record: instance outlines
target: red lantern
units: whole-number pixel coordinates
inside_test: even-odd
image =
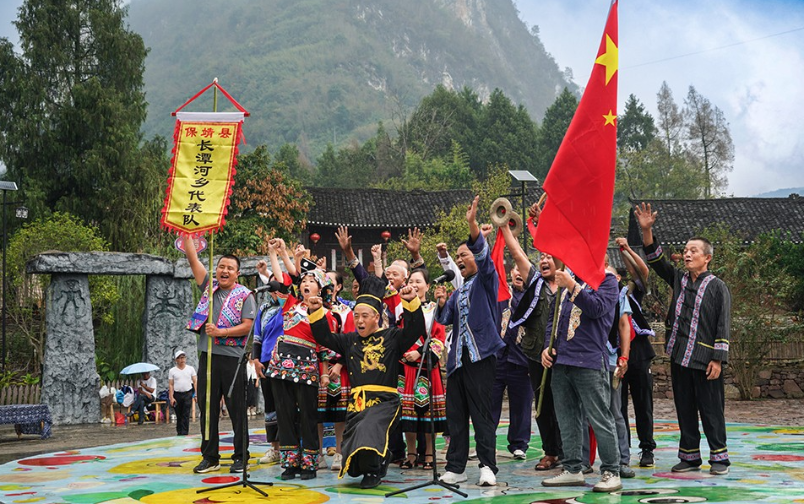
[[[381,233],[381,238],[382,236],[383,240],[387,242],[390,239],[391,235],[390,231],[386,230]]]
[[[320,239],[320,235],[317,233],[312,233],[309,237],[311,242],[314,244],[318,244],[317,243]]]

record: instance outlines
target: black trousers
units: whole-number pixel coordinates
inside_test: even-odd
[[[493,355],[474,363],[470,359],[468,350],[464,349],[462,356],[462,366],[452,373],[448,379],[449,383],[446,398],[447,420],[451,438],[447,456],[446,470],[455,473],[463,473],[468,459],[469,449],[469,423],[470,417],[474,428],[477,454],[481,467],[487,466],[496,474],[498,470],[496,463],[496,426],[493,421],[491,409],[492,397],[492,386],[495,377],[496,359]]]
[[[274,414],[274,420],[270,421],[266,420],[265,424],[266,430],[266,441],[270,443],[271,442],[278,441],[278,430],[277,423],[275,419],[276,413],[276,407],[271,384],[271,379],[266,377],[260,379],[260,384],[263,394],[265,415]]]
[[[231,460],[242,460],[248,457],[248,452],[243,453],[243,416],[246,415],[244,380],[246,375],[246,365],[241,366],[232,394],[231,398],[225,397],[234,379],[238,364],[239,357],[222,356],[213,354],[211,361],[211,373],[210,418],[206,419],[206,388],[207,378],[206,374],[207,358],[207,352],[202,352],[199,357],[198,386],[197,400],[201,413],[200,425],[203,438],[206,424],[209,421],[209,439],[202,439],[201,450],[204,459],[216,464],[220,461],[219,446],[219,434],[220,402],[223,397],[231,420],[234,434],[234,452]]]
[[[174,409],[176,416],[176,427],[177,435],[184,436],[189,434],[190,415],[192,410],[193,390],[182,392],[178,392],[174,391],[173,397],[176,402]]]
[[[555,456],[563,460],[563,454],[560,431],[555,411],[553,395],[551,385],[552,373],[547,369],[547,375],[541,413],[536,419],[537,424],[542,443],[542,448],[546,456]],[[538,405],[538,399],[540,392],[539,388],[541,385],[542,375],[545,371],[542,365],[539,361],[528,359],[530,379],[536,400],[536,408]]]
[[[318,385],[309,385],[281,379],[271,379],[271,384],[277,411],[278,434],[282,467],[300,467],[307,470],[317,469],[317,458],[319,451],[318,426]]]
[[[633,401],[636,429],[639,442],[639,449],[652,452],[656,447],[653,428],[653,376],[651,372],[651,365],[652,359],[630,360],[627,372],[621,380],[622,408],[623,417],[628,424],[628,403],[629,391]],[[630,429],[628,429],[629,446],[631,436]]]
[[[681,436],[679,446],[679,458],[694,464],[701,462],[700,444],[701,436],[698,427],[698,413],[710,448],[710,464],[716,462],[729,465],[729,461],[726,440],[724,383],[722,373],[717,380],[707,380],[705,371],[687,368],[675,363],[671,363],[671,378],[675,404]]]

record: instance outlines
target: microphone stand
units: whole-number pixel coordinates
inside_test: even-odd
[[[424,345],[423,350],[426,359],[430,382],[429,391],[430,427],[431,439],[433,454],[433,459],[432,480],[406,488],[385,494],[385,498],[426,487],[432,485],[440,486],[461,496],[467,498],[467,494],[459,490],[459,486],[443,482],[439,478],[437,466],[437,453],[435,447],[436,432],[435,431],[435,407],[433,398],[432,375],[433,377],[432,354],[430,346],[432,335],[432,330],[428,332]],[[414,388],[418,381],[421,375],[423,366],[425,359],[421,358],[414,382]]]
[[[249,487],[263,496],[268,497],[266,493],[255,485],[262,485],[273,486],[273,482],[250,481],[248,473],[248,463],[249,459],[248,452],[249,437],[248,422],[248,407],[246,403],[247,389],[251,385],[248,376],[247,372],[244,371],[242,381],[244,398],[243,405],[242,424],[243,434],[242,438],[243,468],[242,477],[240,482],[235,482],[207,488],[199,490],[195,493],[201,493],[239,486],[244,488]],[[259,323],[259,321],[255,320],[250,334],[247,339],[244,351],[240,357],[236,371],[227,393],[227,397],[231,399],[235,385],[238,380],[241,370],[246,364],[251,347],[249,344],[253,338],[254,324]]]

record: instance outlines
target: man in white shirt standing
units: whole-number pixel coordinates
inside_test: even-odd
[[[176,416],[176,425],[177,435],[182,436],[188,435],[189,431],[189,424],[193,398],[197,385],[197,377],[196,370],[191,366],[186,364],[186,355],[184,351],[178,350],[175,355],[176,366],[172,367],[169,371],[169,400],[174,409]]]

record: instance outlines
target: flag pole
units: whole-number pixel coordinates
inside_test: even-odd
[[[209,438],[210,412],[211,380],[212,340],[211,335],[207,334],[206,392],[205,409],[204,413],[206,418],[203,438],[206,442]],[[213,317],[214,309],[213,281],[214,275],[214,232],[210,231],[209,254],[209,275],[208,288],[209,310],[208,321]],[[217,112],[217,76],[213,81],[213,112]]]
[[[552,357],[553,346],[557,335],[558,320],[560,312],[561,299],[563,288],[559,286],[556,291],[555,303],[553,317],[553,321],[550,338],[547,350],[549,355]],[[547,374],[550,368],[544,368],[539,389],[539,395],[535,417],[538,418],[541,413],[544,396],[547,377]],[[559,270],[564,271],[565,265],[562,263]]]

